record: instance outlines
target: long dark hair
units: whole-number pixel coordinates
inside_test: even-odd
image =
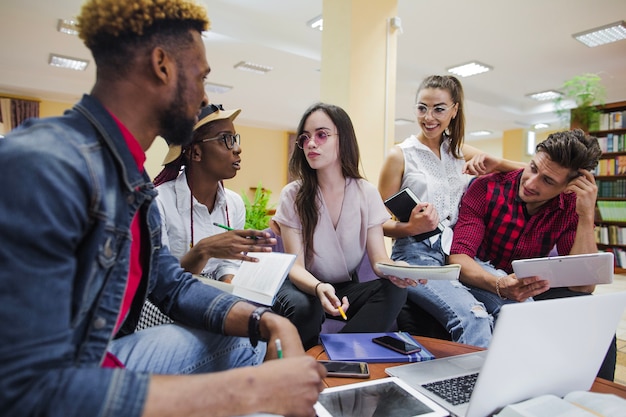
[[[465,128],[464,105],[464,95],[462,86],[460,82],[456,77],[446,75],[442,76],[436,75],[431,75],[424,79],[417,90],[416,101],[420,91],[427,88],[446,90],[451,95],[452,101],[458,105],[456,117],[450,121],[449,129],[450,131],[450,148],[453,156],[458,159],[461,159],[460,150],[463,144]]]
[[[313,238],[319,217],[318,182],[316,170],[310,167],[303,151],[295,146],[289,161],[289,171],[292,177],[301,182],[301,186],[297,193],[295,202],[296,210],[301,222],[304,247],[305,261],[310,261],[314,253]],[[311,114],[317,111],[323,111],[332,121],[336,125],[339,143],[339,156],[344,178],[350,178],[359,179],[363,178],[359,170],[360,154],[356,136],[353,125],[349,116],[341,107],[324,103],[316,103],[307,109],[300,120],[297,131],[297,137],[304,132],[304,125]]]

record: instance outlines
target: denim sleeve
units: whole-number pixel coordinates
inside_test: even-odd
[[[75,295],[80,287],[84,289],[84,299],[98,296],[89,292],[96,277],[87,273],[94,256],[79,256],[92,226],[88,212],[93,194],[92,170],[85,162],[85,153],[97,152],[98,145],[72,146],[72,133],[57,125],[42,123],[9,135],[0,141],[0,187],[3,191],[0,201],[0,317],[0,407],[2,415],[21,416],[39,415],[71,417],[94,416],[140,416],[147,391],[150,377],[120,369],[104,369],[100,367],[113,326],[97,329],[92,320],[88,304]],[[81,347],[89,330],[94,353],[87,357]]]
[[[203,283],[181,268],[179,262],[169,251],[168,247],[163,247],[159,250],[156,284],[152,287],[149,299],[166,314],[174,320],[192,327],[201,328],[224,335],[224,324],[226,316],[234,304],[242,299],[224,292],[212,286]]]

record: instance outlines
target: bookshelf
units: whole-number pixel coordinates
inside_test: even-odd
[[[597,125],[593,126],[589,133],[597,138],[603,151],[595,175],[598,188],[598,196],[596,206],[596,238],[599,250],[611,251],[615,254],[616,264],[615,273],[626,274],[626,101],[622,101],[598,106],[601,113]]]

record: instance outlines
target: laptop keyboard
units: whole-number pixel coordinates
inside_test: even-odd
[[[422,385],[423,387],[439,396],[455,406],[469,402],[470,397],[477,379],[478,373],[465,375]]]

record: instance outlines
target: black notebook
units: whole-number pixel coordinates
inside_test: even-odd
[[[384,201],[384,203],[388,209],[392,212],[397,219],[402,222],[408,222],[410,217],[411,212],[413,209],[420,201],[416,195],[408,188],[404,188]],[[437,227],[432,231],[413,236],[414,240],[421,241],[435,235],[443,232],[444,227],[440,222]]]

